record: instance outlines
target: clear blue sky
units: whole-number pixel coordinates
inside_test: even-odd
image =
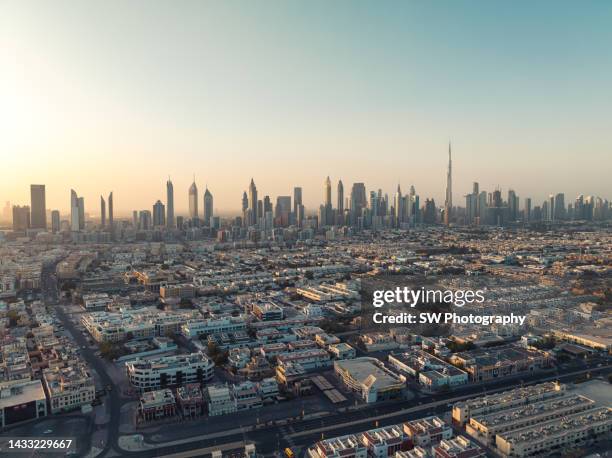
[[[0,148],[5,164],[15,170],[0,183],[0,199],[27,203],[30,183],[47,183],[48,207],[66,209],[71,186],[95,206],[99,195],[114,189],[119,212],[150,207],[158,198],[165,199],[165,179],[172,175],[179,212],[187,207],[187,188],[194,172],[202,193],[207,182],[215,196],[215,208],[237,210],[242,192],[253,175],[262,195],[289,194],[294,185],[303,185],[305,204],[312,209],[321,202],[324,177],[343,178],[346,190],[354,180],[392,193],[399,179],[405,192],[412,183],[423,198],[431,196],[443,201],[447,143],[450,137],[454,144],[455,202],[461,203],[475,180],[486,190],[514,188],[521,197],[532,196],[538,202],[550,193],[566,192],[568,200],[581,193],[612,197],[612,2],[606,1],[420,1],[146,1],[0,1],[0,98]]]

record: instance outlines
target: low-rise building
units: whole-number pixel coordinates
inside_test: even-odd
[[[83,307],[88,311],[99,311],[106,310],[109,305],[114,301],[110,298],[108,294],[104,293],[93,293],[91,294],[86,294],[82,296],[83,303]]]
[[[605,407],[601,407],[559,418],[553,419],[545,422],[499,434],[496,437],[496,448],[504,457],[522,457],[548,455],[560,452],[569,447],[573,448],[592,444],[600,439],[609,437],[612,426],[612,409]]]
[[[360,394],[361,398],[368,403],[375,402],[386,399],[401,397],[405,388],[405,378],[394,373],[389,370],[378,360],[374,358],[364,357],[347,360],[338,360],[334,362],[334,370],[336,374],[348,388]]]
[[[360,339],[367,352],[372,352],[397,349],[399,345],[390,334],[386,333],[370,333],[361,335]]]
[[[214,363],[208,356],[201,352],[185,355],[167,356],[149,360],[139,359],[129,361],[125,363],[128,379],[131,385],[142,392],[151,391],[173,386],[180,386],[191,383],[201,383],[211,379],[214,374]]]
[[[306,370],[300,365],[300,364],[294,363],[292,364],[280,365],[276,367],[276,379],[281,389],[287,393],[291,393],[296,396],[302,396],[310,394],[312,391],[312,380]]]
[[[368,458],[368,448],[360,441],[356,435],[353,434],[344,436],[322,440],[318,442],[312,447],[308,449],[307,454],[309,458]]]
[[[270,321],[281,320],[284,318],[284,314],[283,307],[277,304],[269,302],[264,303],[257,303],[253,305],[252,313],[261,321]]]
[[[406,448],[410,445],[410,441],[405,432],[399,425],[392,425],[384,427],[370,430],[357,435],[360,442],[367,448],[369,457],[376,458],[386,458],[401,450]]]
[[[472,416],[466,426],[466,432],[483,443],[494,444],[496,434],[502,434],[513,430],[535,425],[539,423],[555,419],[560,419],[569,415],[594,408],[594,401],[579,395],[568,393],[563,396],[532,403],[514,408],[494,412],[489,414]]]
[[[192,384],[188,384],[182,387],[177,388],[176,392],[177,394],[177,402],[180,409],[180,412],[183,418],[195,418],[200,416],[203,412],[203,407],[204,405],[202,392],[199,383],[194,383]]]
[[[437,416],[432,416],[407,422],[403,424],[404,431],[414,446],[429,447],[438,443],[442,440],[451,439],[453,435],[452,427]]]
[[[331,364],[330,355],[325,351],[321,349],[314,349],[310,350],[306,350],[283,353],[277,356],[277,363],[282,366],[289,364],[298,364],[306,370],[311,370],[324,367],[329,367]]]
[[[390,365],[401,373],[407,374],[413,377],[425,388],[430,391],[434,391],[443,387],[451,387],[461,385],[468,383],[468,374],[443,360],[420,349],[414,349],[401,353],[393,353],[388,356],[388,360]]]
[[[471,417],[489,414],[543,400],[563,396],[566,391],[566,385],[560,384],[556,382],[548,382],[540,384],[517,388],[493,395],[482,396],[453,404],[452,415],[453,422],[463,425],[469,421]]]
[[[496,347],[486,348],[482,348],[465,352],[455,353],[450,358],[450,362],[463,368],[469,375],[470,380],[479,382],[502,378],[512,375],[526,372],[531,373],[538,370],[551,367],[554,358],[547,352],[534,349],[527,349],[512,345]]]
[[[51,413],[56,413],[73,410],[80,407],[90,405],[94,399],[95,395],[95,385],[92,377],[83,364],[76,364],[70,366],[49,368],[43,370],[43,382],[48,397]]]
[[[193,299],[196,295],[196,287],[190,283],[185,284],[176,284],[172,285],[166,284],[160,286],[160,297],[167,299]]]
[[[47,416],[47,400],[43,386],[40,380],[33,380],[10,384],[6,384],[0,385],[0,427],[5,427],[25,421]]]
[[[356,357],[356,350],[350,345],[346,343],[342,342],[328,346],[328,350],[334,359],[340,360],[345,359],[352,359]]]
[[[142,394],[138,406],[138,416],[141,421],[152,421],[174,416],[177,414],[175,397],[170,389],[163,389],[161,390],[149,391]]]
[[[231,388],[231,393],[236,405],[236,410],[247,410],[262,407],[263,403],[259,392],[258,385],[250,381],[246,381],[235,384],[233,384]]]
[[[246,322],[243,317],[219,317],[197,320],[190,320],[181,326],[180,330],[181,334],[188,338],[197,337],[201,335],[207,335],[222,332],[232,332],[246,330]]]
[[[236,403],[232,396],[230,388],[226,385],[217,384],[209,386],[205,389],[205,397],[207,405],[208,416],[217,416],[232,413],[237,411]]]
[[[454,438],[442,440],[438,445],[432,447],[432,453],[434,458],[486,458],[486,451],[476,443],[463,436],[460,435]]]

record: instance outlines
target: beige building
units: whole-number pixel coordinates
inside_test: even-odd
[[[582,446],[588,446],[604,438],[609,438],[612,427],[612,408],[602,407],[555,419],[532,426],[497,435],[496,440],[496,447],[503,456],[510,457],[524,457],[548,455],[561,452],[567,448],[574,448]]]
[[[45,369],[43,372],[43,379],[44,385],[49,401],[51,413],[53,414],[65,411],[69,411],[86,405],[90,405],[95,396],[95,389],[94,380],[84,365],[78,365],[63,367],[56,367],[52,369]]]

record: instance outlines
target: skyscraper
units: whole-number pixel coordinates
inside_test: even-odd
[[[446,189],[445,208],[445,214],[444,216],[446,225],[449,225],[451,221],[452,203],[452,172],[451,149],[451,143],[449,142],[448,160],[447,183]]]
[[[189,215],[191,219],[198,219],[198,191],[197,186],[195,182],[195,176],[192,184],[189,189]]]
[[[554,209],[555,220],[561,220],[565,219],[566,210],[565,207],[564,198],[564,194],[562,193],[555,194]]]
[[[257,188],[252,177],[249,187],[248,208],[250,211],[250,216],[251,220],[249,221],[250,225],[256,225],[258,218],[258,210],[257,203],[258,205],[257,192]]]
[[[404,216],[404,212],[403,197],[401,191],[400,185],[398,182],[397,190],[394,197],[394,202],[395,218],[396,224],[398,228],[403,221]]]
[[[77,201],[78,207],[78,220],[79,230],[84,230],[85,228],[85,217],[84,202],[84,198],[82,197],[78,197]],[[111,209],[110,201],[109,203],[109,214],[110,212],[110,207]]]
[[[341,180],[338,181],[337,190],[337,205],[338,215],[342,215],[344,211],[344,195],[343,184]]]
[[[508,215],[509,221],[516,221],[518,218],[519,203],[519,199],[516,195],[514,190],[510,189],[508,192]]]
[[[141,230],[149,230],[151,227],[151,212],[147,210],[143,210],[139,212],[139,226]]]
[[[100,225],[101,228],[105,228],[106,224],[106,204],[104,199],[103,196],[100,196],[100,212],[101,210],[100,219],[101,222]]]
[[[523,217],[524,222],[528,222],[531,221],[531,198],[525,198]]]
[[[79,200],[76,191],[71,190],[70,201],[71,201],[70,206],[71,211],[70,212],[70,227],[71,231],[80,231],[79,216]]]
[[[13,206],[12,215],[13,231],[24,231],[30,228],[31,223],[30,216],[30,206]]]
[[[548,209],[547,216],[548,216],[547,220],[551,221],[555,221],[557,219],[557,215],[555,213],[555,199],[553,194],[550,194],[548,199],[547,208]]]
[[[45,185],[37,185],[33,184],[31,187],[31,204],[30,223],[30,227],[34,229],[47,229],[46,214],[46,206]]]
[[[273,210],[273,205],[272,205],[270,197],[267,195],[265,195],[263,201],[263,208],[264,214],[268,212],[272,212]]]
[[[327,207],[331,207],[331,181],[329,176],[328,175],[324,183],[324,205]]]
[[[112,235],[114,229],[114,225],[113,200],[113,192],[111,191],[108,197],[108,217],[109,229]]]
[[[165,207],[163,203],[159,200],[153,205],[153,227],[159,227],[164,226],[166,222],[165,219]]]
[[[174,202],[173,185],[169,177],[166,184],[167,190],[167,212],[166,223],[168,228],[175,228]]]
[[[291,211],[291,196],[277,196],[277,198],[275,210],[276,214],[276,218],[280,220],[282,226],[287,226],[289,223],[289,215]]]
[[[350,201],[351,223],[355,225],[358,221],[358,218],[362,216],[362,210],[367,207],[367,200],[365,184],[363,183],[353,183],[351,191]]]
[[[294,187],[293,198],[293,212],[296,219],[297,219],[298,209],[299,206],[302,205],[302,188],[300,187]]]
[[[51,213],[51,220],[52,232],[55,233],[59,232],[60,228],[60,212],[57,210],[53,210]]]
[[[207,226],[212,226],[211,220],[213,217],[213,196],[210,192],[206,186],[204,197],[204,224]]]

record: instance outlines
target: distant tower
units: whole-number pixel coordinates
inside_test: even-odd
[[[174,200],[173,185],[169,177],[167,184],[167,207],[166,209],[167,213],[166,224],[168,228],[174,228],[175,226],[174,204]]]
[[[204,197],[204,225],[208,226],[212,226],[211,220],[213,216],[213,196],[210,192],[206,186]]]
[[[195,176],[192,184],[189,189],[189,215],[192,220],[198,218],[198,193],[197,186],[195,182]]]
[[[160,227],[165,225],[165,207],[161,201],[157,200],[153,207],[153,227]]]
[[[101,228],[105,228],[106,224],[106,203],[102,195],[100,198],[100,226]]]
[[[79,231],[79,200],[76,191],[71,190],[70,199],[71,200],[70,207],[71,211],[70,216],[70,227],[71,231]]]
[[[25,231],[30,228],[30,206],[13,206],[13,231]]]
[[[248,207],[251,213],[251,218],[250,225],[256,225],[258,218],[258,214],[257,209],[258,211],[257,202],[258,202],[257,195],[257,188],[252,177],[249,187],[249,194]]]
[[[394,206],[396,222],[396,226],[400,226],[404,219],[404,200],[401,191],[400,185],[398,182],[397,190],[394,197]]]
[[[78,207],[78,224],[79,230],[84,230],[85,228],[85,217],[84,202],[84,198],[82,197],[78,197],[77,201]]]
[[[31,194],[30,227],[34,229],[47,229],[46,214],[46,206],[45,185],[37,185],[33,184],[31,187]]]
[[[300,187],[294,187],[293,198],[293,213],[296,219],[299,211],[299,206],[302,205],[302,188]]]
[[[243,213],[247,211],[248,209],[248,197],[246,192],[247,191],[243,192],[242,201],[242,209]]]
[[[344,195],[343,184],[341,180],[339,180],[337,187],[337,205],[338,215],[342,215],[344,211]]]
[[[444,221],[446,225],[449,225],[451,221],[452,203],[452,172],[451,149],[451,143],[449,142],[448,160],[447,182],[446,191],[445,206],[445,210]]]
[[[326,208],[330,208],[331,206],[331,181],[329,176],[328,175],[324,183],[324,204]]]
[[[110,192],[110,193],[108,197],[108,219],[110,231],[112,232],[114,228],[113,204],[113,192]]]
[[[54,210],[51,212],[52,232],[56,233],[60,231],[60,213],[58,210]]]

